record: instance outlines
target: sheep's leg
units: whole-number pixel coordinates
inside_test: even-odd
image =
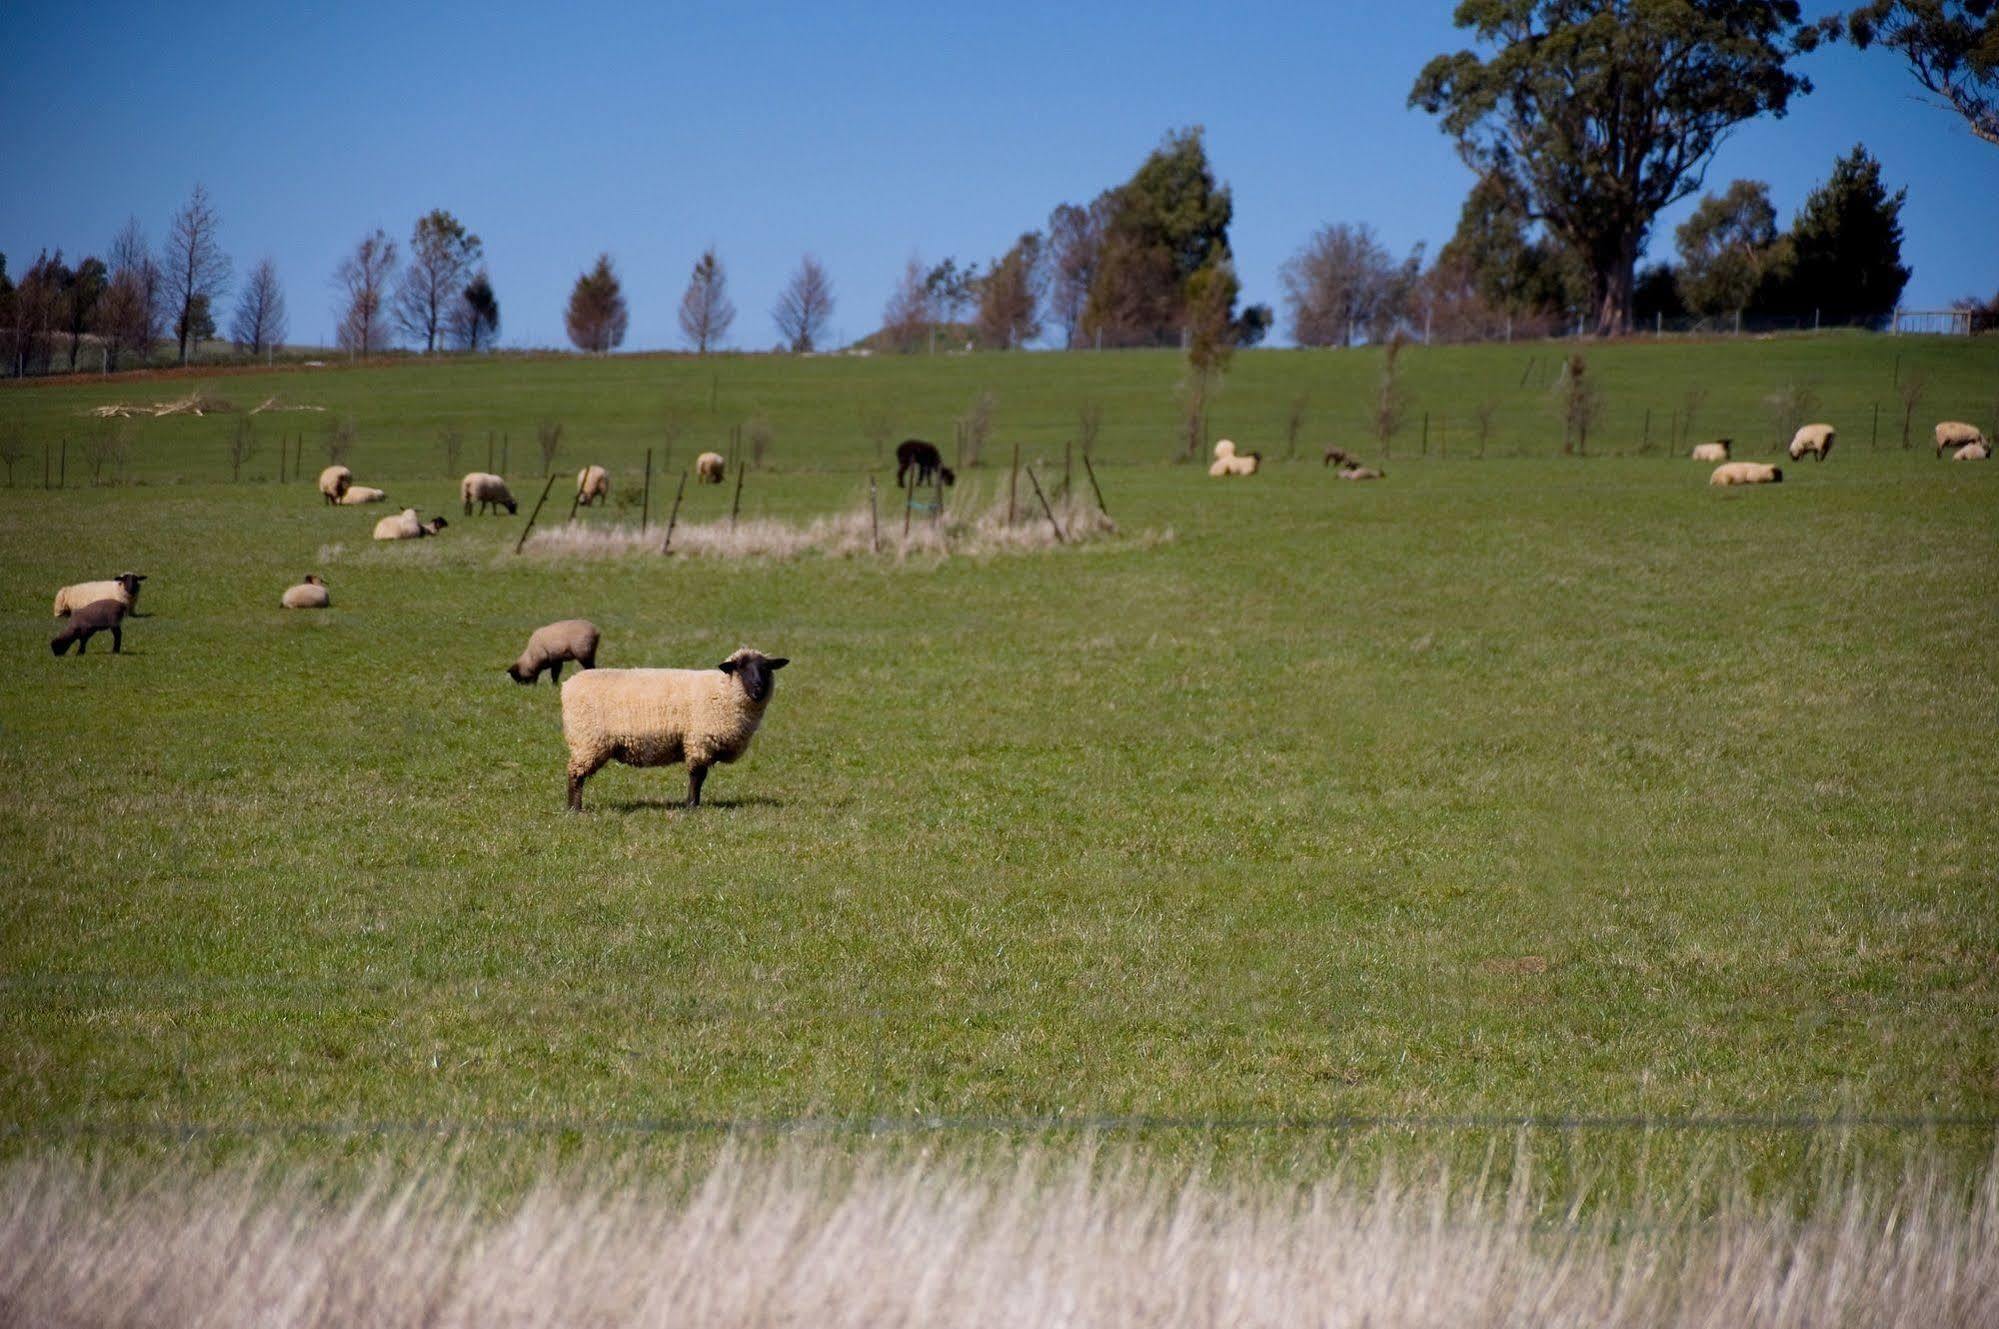
[[[700,806],[701,789],[708,770],[707,765],[689,765],[689,791],[687,806],[693,808]]]
[[[112,648],[113,654],[122,652],[122,628],[115,624],[110,629],[113,643]]]
[[[550,670],[551,684],[559,687],[562,672],[563,662],[558,659],[552,663]]]

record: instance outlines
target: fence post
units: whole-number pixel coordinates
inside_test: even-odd
[[[52,471],[51,467],[52,459],[51,447],[45,439],[44,446],[44,488],[46,492],[51,486]]]
[[[59,457],[58,479],[57,488],[62,489],[66,488],[66,463],[67,441],[66,437],[62,439]]]
[[[735,488],[730,520],[730,528],[732,532],[736,528],[742,490],[744,482],[744,468],[741,464],[739,458],[736,468],[737,482]]]
[[[552,488],[555,477],[552,473],[547,479],[541,495],[532,513],[517,542],[514,552],[517,556],[521,552],[526,540],[536,521],[543,504]]]
[[[1092,486],[1101,514],[1108,519],[1108,512],[1089,456],[1086,452],[1083,458],[1087,475]]]
[[[940,466],[939,471],[934,483],[933,529],[941,529],[941,520],[944,503],[944,486]]]
[[[1064,459],[1065,463],[1064,492],[1065,496],[1073,492],[1073,441],[1065,441],[1065,448]]]
[[[869,479],[871,543],[871,552],[879,555],[878,492],[878,487],[876,477],[870,473]]]
[[[687,483],[688,473],[684,468],[680,481],[671,513],[668,527],[660,551],[663,556],[669,552],[672,535],[677,524],[677,518]]]
[[[1423,424],[1421,446],[1421,455],[1427,456],[1427,445],[1429,433],[1429,425],[1430,419],[1429,412],[1425,411],[1423,418]]]
[[[1651,413],[1651,409],[1648,405],[1645,413],[1643,431],[1641,441],[1641,452],[1649,451],[1649,433]]]
[[[1877,400],[1873,405],[1871,434],[1870,435],[1870,450],[1878,450],[1878,428],[1880,407]]]
[[[1038,482],[1032,465],[1026,468],[1031,484],[1049,522],[1058,544],[1065,543],[1063,533]]]
[[[642,504],[641,535],[645,533],[648,524],[650,488],[652,477],[653,450],[648,447],[645,458]]]
[[[1019,467],[1020,446],[1017,441],[1013,448],[1009,485],[1009,501],[1007,513],[1007,525],[1009,528],[1015,523],[1017,486]]]

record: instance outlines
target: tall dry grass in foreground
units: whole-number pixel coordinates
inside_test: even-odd
[[[1914,1174],[1887,1193],[1845,1185],[1794,1211],[1737,1205],[1713,1217],[1644,1213],[1612,1227],[1534,1213],[1519,1188],[1498,1195],[1440,1182],[1294,1188],[1165,1177],[1138,1164],[1042,1157],[1001,1169],[920,1160],[829,1163],[803,1154],[725,1155],[704,1169],[639,1185],[554,1180],[490,1213],[443,1166],[327,1202],[298,1179],[241,1170],[193,1182],[170,1173],[108,1174],[57,1161],[16,1161],[0,1173],[0,1323],[45,1326],[387,1326],[802,1325],[1329,1326],[1981,1326],[1999,1323],[1999,1193],[1989,1173],[1967,1193]]]

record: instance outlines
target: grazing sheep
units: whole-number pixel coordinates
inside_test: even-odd
[[[607,469],[598,465],[589,465],[580,470],[577,477],[578,502],[582,506],[589,506],[608,500],[610,479]]]
[[[711,451],[702,453],[696,458],[695,467],[698,483],[711,483],[718,484],[723,483],[727,461],[720,455]]]
[[[1710,463],[1719,463],[1729,461],[1732,439],[1723,438],[1697,445],[1691,451],[1691,457],[1695,462]]]
[[[65,654],[71,642],[76,642],[78,656],[85,653],[87,641],[98,631],[109,630],[112,635],[112,653],[120,653],[122,649],[122,620],[127,614],[127,604],[119,599],[103,598],[83,605],[76,609],[68,621],[51,640],[52,653],[59,657]]]
[[[1780,468],[1762,463],[1750,462],[1730,462],[1717,467],[1711,475],[1709,483],[1714,486],[1744,485],[1783,482],[1783,474]]]
[[[53,617],[64,617],[85,606],[104,599],[117,599],[129,609],[136,612],[136,601],[141,589],[139,584],[146,579],[144,574],[125,572],[111,579],[71,585],[59,588],[54,600]]]
[[[688,807],[699,807],[702,784],[712,763],[736,761],[747,749],[774,689],[774,672],[789,663],[746,648],[738,650],[713,670],[661,669],[602,669],[578,673],[562,686],[563,726],[568,750],[568,807],[581,812],[583,783],[610,760],[641,768],[685,762],[689,775]]]
[[[517,512],[517,504],[503,478],[495,474],[474,472],[464,476],[461,482],[461,493],[464,515],[473,515],[476,503],[480,512],[495,511],[503,505],[510,516]]]
[[[952,486],[955,482],[955,472],[943,464],[941,453],[935,445],[923,440],[909,439],[898,445],[896,457],[898,463],[897,478],[898,487],[904,487],[906,473],[914,472],[913,485],[924,486],[932,484],[941,477],[943,485]]]
[[[321,471],[318,481],[318,489],[322,494],[327,505],[337,505],[352,484],[352,473],[345,465],[331,465]]]
[[[1799,427],[1790,443],[1788,451],[1791,460],[1798,461],[1807,453],[1813,454],[1818,461],[1823,461],[1836,440],[1836,431],[1831,424],[1815,423]]]
[[[1385,479],[1385,472],[1374,468],[1358,464],[1351,464],[1342,467],[1337,473],[1339,479],[1353,481],[1364,481]]]
[[[416,508],[408,508],[398,515],[384,518],[377,522],[372,537],[377,540],[397,540],[422,538],[436,534],[448,524],[444,518],[436,517],[426,521],[419,521]]]
[[[596,626],[585,619],[561,620],[544,626],[532,633],[522,654],[506,671],[518,684],[532,685],[545,668],[549,673],[552,684],[560,686],[563,663],[573,661],[583,670],[594,669],[600,634]]]
[[[1235,445],[1230,439],[1221,439],[1214,446],[1214,458],[1208,472],[1211,477],[1248,476],[1256,473],[1260,464],[1260,452],[1238,453]]]
[[[1959,421],[1944,421],[1935,425],[1934,430],[1937,457],[1941,458],[1946,449],[1960,449],[1969,445],[1989,446],[1981,430],[1971,424]]]
[[[306,574],[302,583],[289,588],[282,594],[281,607],[288,609],[305,609],[326,608],[330,606],[330,595],[321,577],[316,574]]]
[[[387,492],[379,488],[356,485],[350,485],[339,499],[340,505],[360,505],[385,501]]]
[[[1990,451],[1987,445],[1981,442],[1972,442],[1964,445],[1954,452],[1952,459],[1956,461],[1980,461],[1988,459]]]

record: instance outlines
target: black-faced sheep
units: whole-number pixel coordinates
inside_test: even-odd
[[[495,474],[474,472],[464,476],[461,482],[461,495],[464,515],[474,515],[475,503],[480,513],[491,511],[497,513],[497,508],[504,507],[509,515],[517,513],[517,503],[503,478]]]
[[[1761,463],[1743,461],[1726,463],[1717,467],[1711,475],[1709,483],[1714,486],[1750,485],[1768,483],[1782,483],[1784,474],[1780,468]]]
[[[702,784],[711,764],[733,762],[747,750],[774,690],[774,673],[789,661],[741,648],[714,669],[597,669],[577,674],[562,685],[563,728],[568,750],[568,807],[581,812],[584,781],[610,761],[643,768],[684,762],[689,774],[688,808],[699,807]]]
[[[546,669],[553,684],[560,686],[563,663],[574,662],[583,670],[593,669],[600,638],[598,627],[586,620],[575,619],[558,621],[539,628],[532,633],[521,655],[505,672],[518,683],[528,686],[536,682],[541,672]]]
[[[136,601],[141,589],[140,585],[146,578],[144,574],[126,572],[110,579],[66,586],[59,589],[54,600],[53,617],[64,617],[89,604],[106,599],[117,600],[136,613]]]
[[[909,483],[918,487],[932,485],[940,476],[944,485],[951,486],[955,483],[955,472],[943,464],[941,452],[934,444],[918,439],[909,439],[899,444],[896,450],[898,487],[907,487],[904,480],[914,472]]]
[[[51,640],[51,652],[58,657],[64,655],[72,642],[76,643],[78,656],[84,654],[88,640],[98,631],[108,630],[112,636],[112,653],[120,653],[122,649],[122,621],[127,612],[127,605],[120,600],[107,598],[94,601],[77,608],[66,623]]]
[[[712,452],[702,452],[696,459],[695,468],[698,483],[706,483],[721,484],[725,478],[726,460],[720,454]]]
[[[315,574],[306,574],[302,582],[287,589],[281,597],[281,607],[288,609],[303,609],[326,608],[330,606],[330,595],[322,578]]]
[[[436,534],[448,524],[444,518],[438,516],[423,522],[417,516],[417,508],[408,508],[399,514],[379,520],[374,528],[373,539],[385,541],[422,538]]]
[[[1333,446],[1327,448],[1323,455],[1322,464],[1328,466],[1336,464],[1343,466],[1350,464],[1358,464],[1358,458],[1341,447]]]

